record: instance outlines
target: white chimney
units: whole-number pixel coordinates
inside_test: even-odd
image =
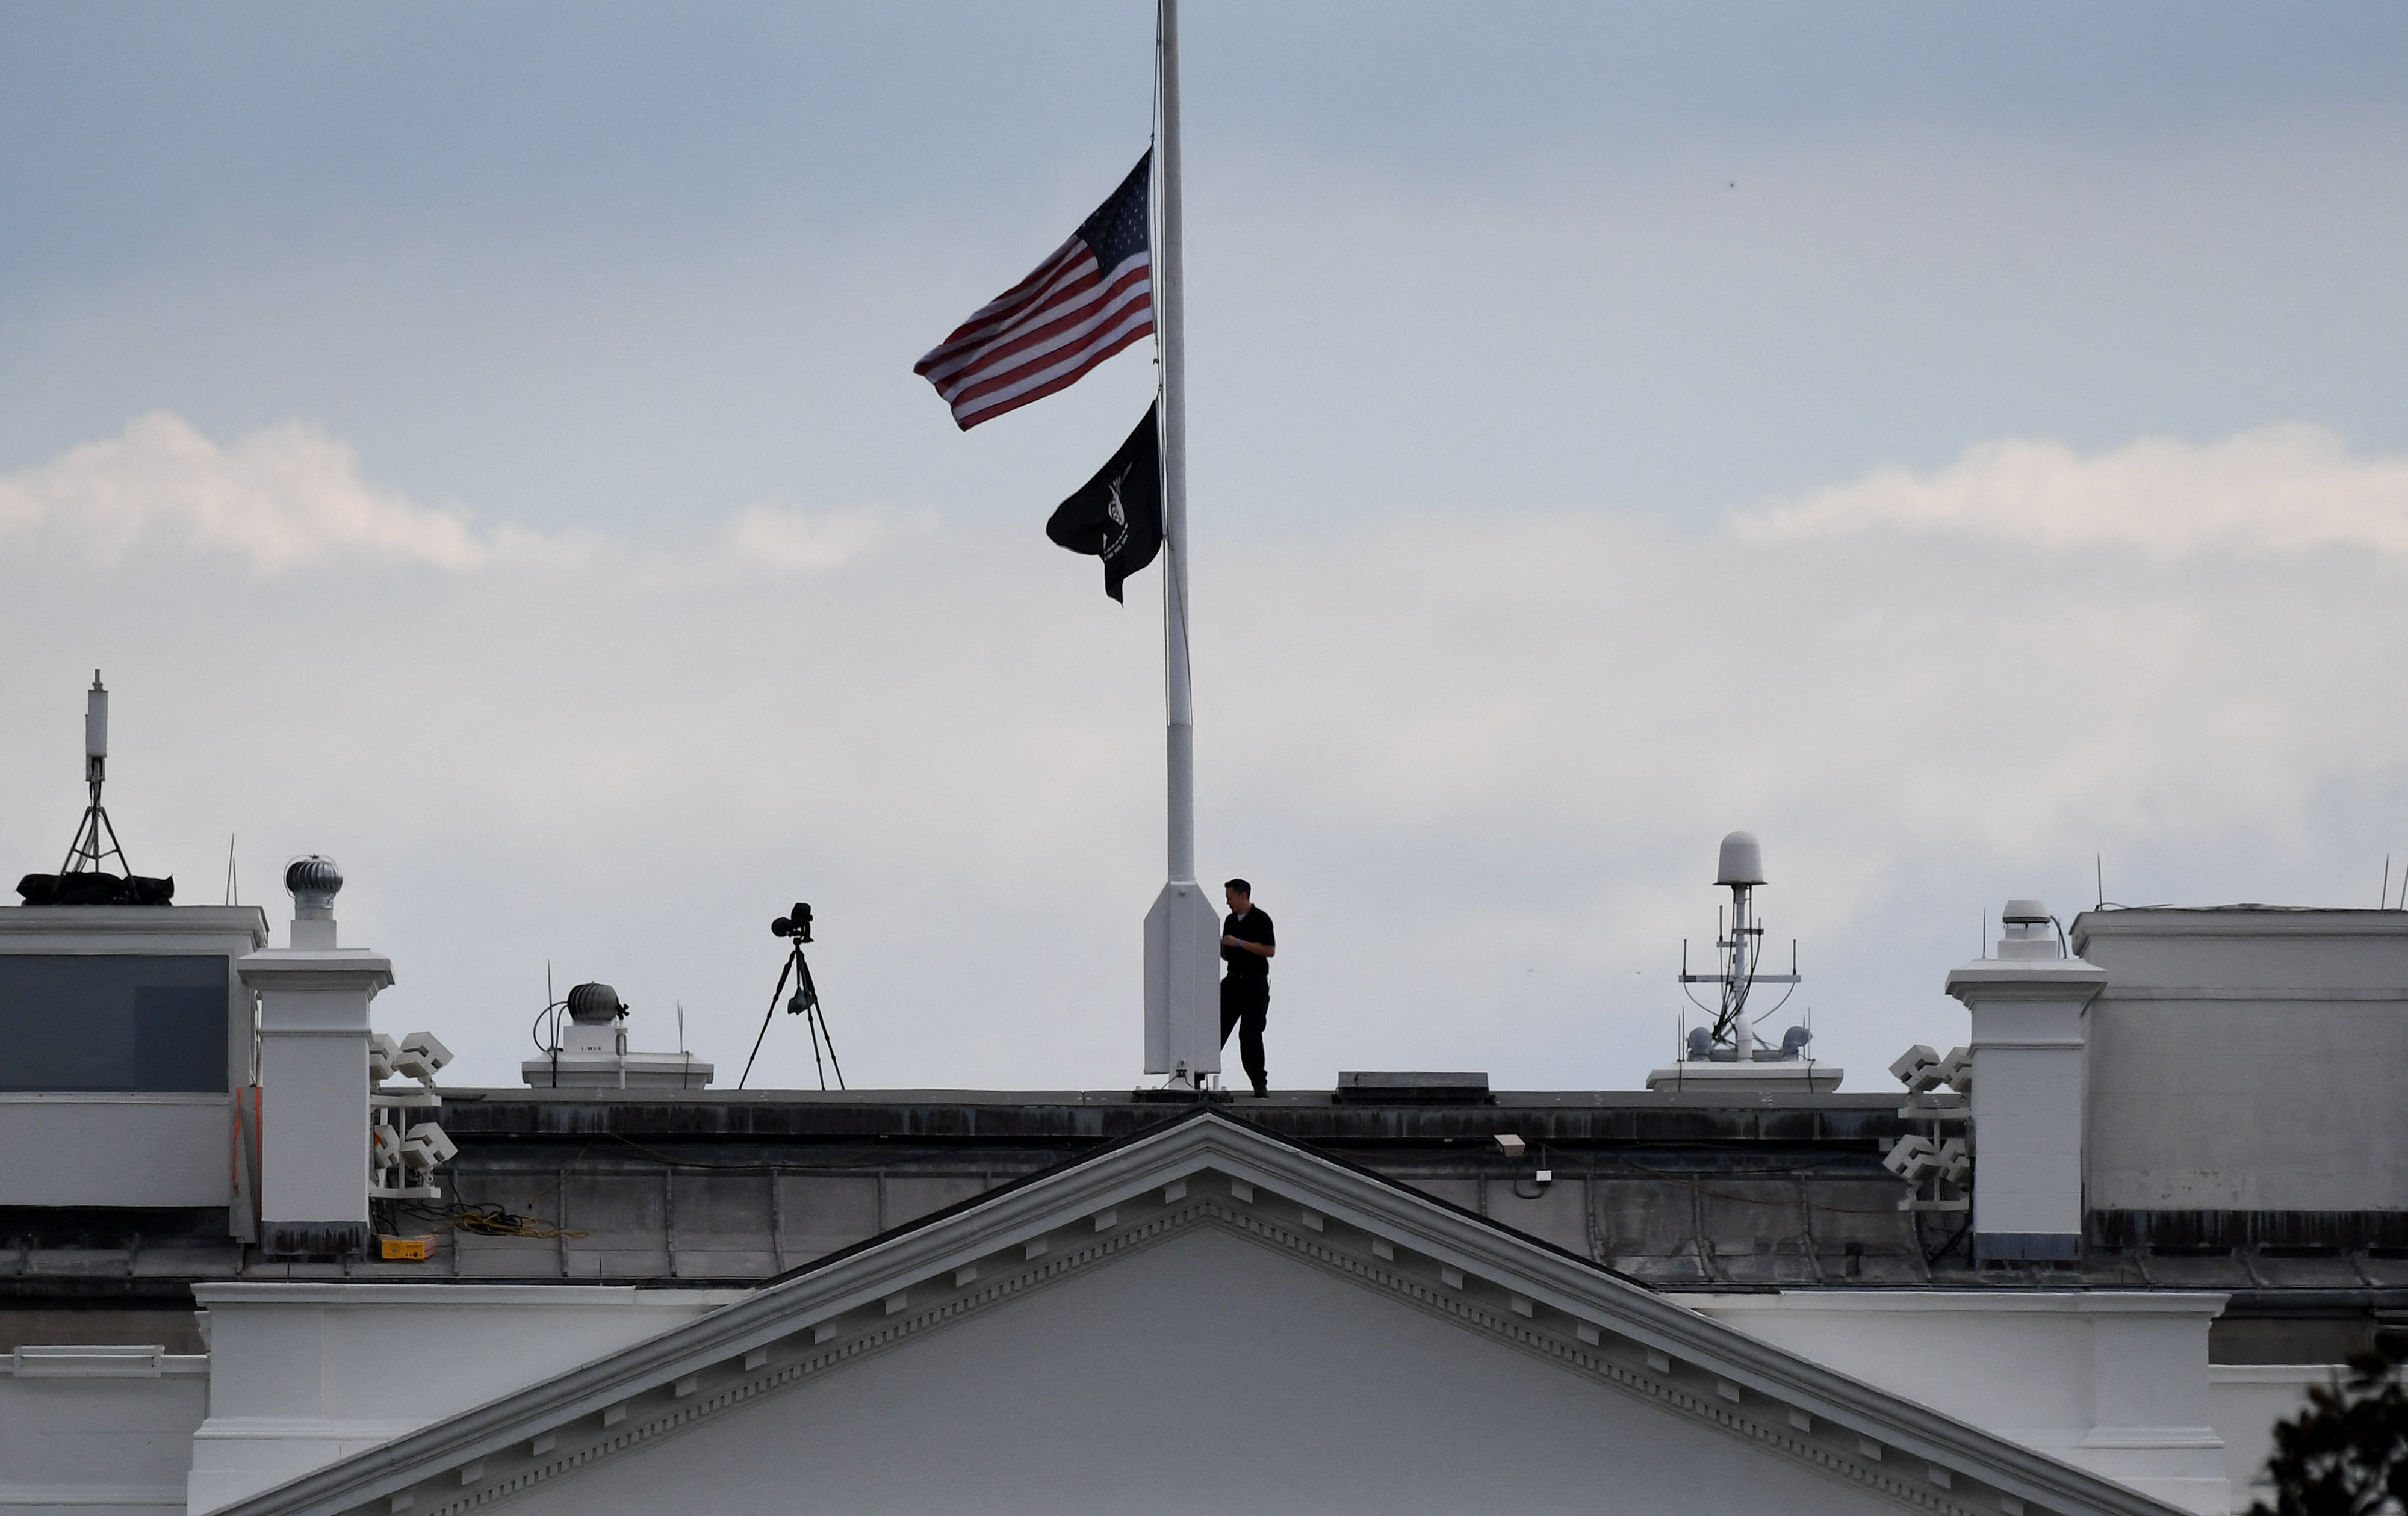
[[[1971,1097],[1975,1148],[1972,1231],[1976,1256],[1985,1259],[2070,1260],[2080,1256],[2085,1210],[2083,1152],[2087,1008],[2106,983],[2106,970],[2066,954],[2045,905],[2035,899],[2010,900],[1996,955],[1951,970],[1944,988],[1971,1012]]]
[[[341,1256],[365,1251],[368,1239],[369,1002],[394,980],[389,960],[359,949],[340,949],[331,904],[343,880],[333,861],[312,855],[288,866],[285,884],[296,903],[289,948],[251,953],[236,962],[243,982],[260,995],[261,1171],[261,1248],[270,1255]]]

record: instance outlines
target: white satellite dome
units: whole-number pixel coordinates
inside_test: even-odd
[[[1765,884],[1760,844],[1753,834],[1743,831],[1734,831],[1721,840],[1716,884],[1720,886],[1753,886]]]

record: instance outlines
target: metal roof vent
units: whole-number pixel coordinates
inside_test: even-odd
[[[285,869],[284,883],[295,905],[289,943],[294,950],[330,951],[338,947],[337,928],[332,905],[344,881],[340,871],[333,860],[313,853],[292,861]]]
[[[609,1024],[619,1019],[628,1008],[620,999],[612,986],[598,982],[588,982],[574,986],[566,997],[566,1009],[574,1022],[587,1025]]]
[[[563,999],[551,1001],[537,1019],[537,1043],[543,1056],[522,1063],[522,1075],[528,1086],[561,1089],[700,1089],[710,1085],[715,1067],[685,1051],[682,1006],[678,1010],[680,1051],[649,1052],[629,1050],[629,1008],[610,984],[589,980],[574,986]]]
[[[335,896],[344,885],[343,876],[334,861],[322,855],[310,854],[288,864],[284,878],[285,888],[301,912],[331,912]]]

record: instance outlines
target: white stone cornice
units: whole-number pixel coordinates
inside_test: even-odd
[[[1944,982],[1945,993],[1961,1000],[2009,1001],[2025,1000],[2046,1001],[2082,1000],[2087,1002],[2108,984],[2106,969],[2077,958],[2047,960],[1985,959],[1963,965],[1950,970]]]
[[[153,952],[179,944],[160,942],[160,938],[185,938],[194,951],[225,953],[231,945],[226,939],[248,940],[254,951],[265,947],[271,938],[265,913],[256,907],[42,906],[0,908],[0,938],[56,937],[59,945],[42,944],[39,951],[64,953],[103,953],[127,951],[117,939],[139,939],[142,951]]]
[[[394,982],[391,959],[364,950],[337,949],[318,950],[268,949],[238,958],[236,965],[245,983],[254,989],[272,992],[349,991],[366,987],[371,994]]]
[[[1207,1112],[1160,1127],[836,1256],[694,1323],[224,1508],[224,1516],[308,1516],[408,1508],[417,1516],[481,1506],[1066,1280],[1197,1225],[1217,1227],[1852,1483],[1911,1509],[1949,1514],[2017,1509],[2162,1516],[2173,1508],[1761,1342],[1589,1262],[1218,1114]]]

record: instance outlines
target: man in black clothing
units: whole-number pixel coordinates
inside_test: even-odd
[[[1268,1095],[1266,1062],[1262,1039],[1268,1002],[1268,960],[1275,955],[1275,937],[1269,915],[1251,906],[1251,885],[1243,879],[1227,880],[1224,892],[1231,913],[1226,918],[1220,953],[1228,968],[1220,985],[1222,1042],[1225,1047],[1232,1029],[1240,1029],[1240,1053],[1243,1065],[1257,1097]]]

